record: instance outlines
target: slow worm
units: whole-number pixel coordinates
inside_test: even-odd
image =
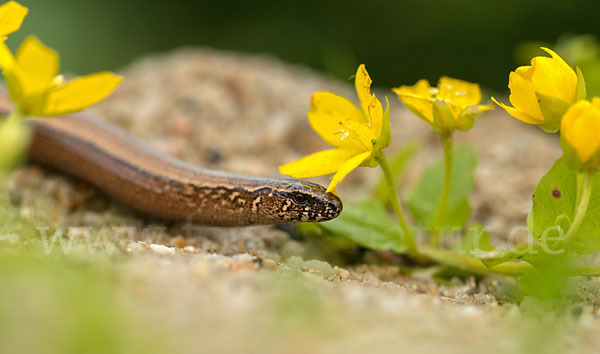
[[[84,180],[115,199],[140,212],[163,219],[182,220],[205,224],[228,226],[260,224],[273,224],[314,221],[323,221],[335,218],[342,211],[342,203],[336,195],[326,192],[322,186],[300,180],[254,177],[197,167],[160,152],[116,127],[84,112],[57,118],[37,118],[28,120],[34,126],[34,135],[29,154],[31,160]]]

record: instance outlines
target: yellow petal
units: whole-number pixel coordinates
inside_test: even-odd
[[[600,148],[600,101],[593,104],[588,101],[580,101],[572,106],[565,114],[561,122],[561,136],[574,148],[582,163],[586,163],[590,157],[596,153]]]
[[[357,109],[355,105],[345,98],[334,93],[324,91],[320,91],[313,94],[311,98],[311,111],[321,111],[336,118],[338,117],[364,123],[367,122],[364,115]]]
[[[14,1],[9,1],[4,4],[0,6],[0,36],[5,36],[14,32],[19,29],[24,19],[28,12],[27,8]]]
[[[372,139],[374,139],[365,119],[361,112],[350,102],[346,99],[338,95],[327,92],[316,92],[311,99],[311,106],[308,116],[309,122],[314,130],[328,143],[333,146],[355,151],[364,151],[370,148]]]
[[[433,98],[432,90],[428,81],[424,79],[420,79],[415,85],[409,86],[401,86],[392,90],[399,96],[405,96],[405,95],[421,97],[426,98]]]
[[[373,134],[375,137],[379,137],[381,133],[382,120],[383,116],[383,110],[381,102],[377,99],[375,95],[370,92],[372,81],[366,69],[364,64],[361,64],[357,70],[355,78],[355,88],[361,104],[362,111],[368,118],[370,125],[373,130]]]
[[[536,88],[531,81],[526,80],[526,74],[529,72],[520,68],[513,72],[511,72],[509,76],[509,85],[510,92],[509,100],[515,109],[525,113],[538,122],[544,122],[544,118],[540,109],[536,93]],[[519,119],[523,120],[510,112],[509,113]]]
[[[372,97],[370,91],[372,81],[363,63],[358,68],[355,77],[355,88],[361,104],[362,111],[367,115],[369,105]]]
[[[373,94],[371,101],[367,107],[367,114],[369,118],[370,126],[372,131],[372,135],[375,139],[381,136],[382,127],[383,121],[383,110],[381,102]]]
[[[524,122],[531,124],[542,124],[544,123],[543,119],[541,120],[532,116],[527,113],[506,105],[498,101],[493,97],[492,96],[491,100],[505,110],[512,116]]]
[[[459,117],[463,110],[467,108],[468,106],[467,107],[463,107],[459,105],[455,104],[455,102],[448,100],[444,100],[444,101],[450,110],[455,120]]]
[[[454,105],[459,106],[461,111],[465,109],[466,107],[479,104],[481,100],[481,91],[478,84],[443,76],[440,79],[438,83],[438,93],[436,97],[445,101],[449,101]],[[459,116],[456,113],[455,116]]]
[[[480,114],[486,111],[493,110],[494,108],[494,106],[492,105],[479,105],[478,108],[478,112],[476,113]]]
[[[429,122],[429,123],[433,123],[433,115],[432,110],[434,100],[429,98],[425,98],[421,96],[417,96],[408,94],[402,94],[398,92],[404,92],[400,89],[394,89],[394,91],[398,96],[405,106],[415,114],[421,118]]]
[[[42,116],[50,116],[66,114],[82,110],[101,101],[113,92],[116,87],[122,82],[122,77],[109,72],[100,72],[75,79],[50,91],[43,111],[38,114]]]
[[[0,41],[0,68],[2,69],[6,69],[12,67],[15,63],[15,59],[12,53],[8,47],[6,45],[4,41]]]
[[[557,54],[553,51],[547,48],[541,48],[552,56],[550,57],[536,57],[531,60],[533,71],[531,80],[535,86],[535,90],[543,94],[559,98],[568,103],[572,104],[577,84],[577,76],[574,70]]]
[[[56,51],[43,45],[37,38],[30,36],[22,43],[17,52],[16,59],[16,68],[22,88],[24,97],[36,95],[48,89],[53,85],[53,81],[59,72],[59,56]]]
[[[351,158],[344,163],[334,176],[327,189],[327,192],[334,191],[336,190],[336,186],[344,179],[346,175],[359,166],[366,160],[371,156],[371,152],[364,152]]]
[[[293,162],[282,165],[279,168],[279,172],[282,174],[291,176],[297,178],[304,178],[320,176],[334,173],[339,170],[344,163],[352,157],[352,153],[346,150],[338,149],[331,149],[322,151],[312,154]]]
[[[518,67],[517,68],[514,72],[519,75],[524,79],[528,81],[531,81],[534,71],[533,67],[530,65],[526,66],[522,66]]]

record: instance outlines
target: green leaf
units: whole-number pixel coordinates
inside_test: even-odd
[[[566,157],[560,157],[545,176],[539,182],[534,191],[531,227],[533,237],[543,245],[550,245],[551,241],[555,240],[566,233],[571,220],[573,220],[577,195],[576,174],[574,170],[568,167]],[[569,248],[577,254],[587,254],[600,250],[600,175],[596,174],[592,180],[592,194],[586,214],[577,233],[571,242]]]
[[[536,268],[537,272],[535,273],[523,275],[520,280],[523,291],[525,295],[532,295],[538,298],[564,298],[566,294],[573,293],[573,289],[569,289],[568,277],[574,273],[574,267],[573,258],[563,253],[558,255],[550,255],[544,252],[539,252],[538,254],[529,256],[526,260]]]
[[[477,163],[476,158],[476,153],[473,147],[469,146],[456,146],[453,151],[453,156],[452,177],[447,214],[445,220],[445,227],[456,228],[463,228],[469,217],[471,209],[468,198],[474,187],[474,174]],[[443,160],[441,157],[425,171],[420,181],[410,194],[407,205],[421,227],[431,227],[440,203],[443,184],[443,177],[444,171]]]
[[[478,223],[471,225],[465,234],[462,239],[459,249],[461,251],[470,254],[483,251],[486,252],[493,251],[494,247],[490,243],[490,236],[484,226]]]
[[[392,155],[390,161],[390,167],[395,183],[400,183],[406,169],[415,155],[421,148],[421,143],[418,141],[413,141],[398,148]],[[374,196],[385,204],[389,201],[390,195],[389,188],[384,175],[382,175],[374,190]]]
[[[486,252],[471,252],[472,255],[480,259],[485,266],[489,268],[493,267],[497,265],[511,261],[516,261],[520,260],[525,261],[534,265],[538,263],[537,261],[549,254],[543,252],[542,246],[538,244],[526,244],[516,247],[510,251],[506,251],[494,250]]]
[[[586,99],[587,94],[586,85],[581,69],[577,65],[576,69],[577,79],[577,83],[574,102],[575,102]]]
[[[557,132],[560,128],[561,120],[565,112],[566,112],[570,105],[566,102],[557,97],[550,96],[536,92],[537,97],[540,109],[544,118],[544,124],[538,126],[544,131],[549,133],[553,133]]]
[[[336,219],[318,224],[320,227],[331,233],[347,238],[364,247],[374,250],[391,250],[397,253],[403,253],[407,250],[404,233],[398,224],[392,220],[382,202],[377,200],[367,200],[354,205],[345,206],[343,211]]]

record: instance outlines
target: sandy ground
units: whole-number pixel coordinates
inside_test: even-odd
[[[370,265],[346,264],[328,256],[319,240],[298,239],[293,232],[271,227],[222,228],[195,226],[191,229],[180,223],[163,224],[143,218],[78,181],[29,165],[13,174],[8,184],[11,199],[25,218],[64,232],[63,241],[73,241],[76,248],[83,248],[84,231],[68,227],[89,227],[94,237],[105,232],[110,240],[97,239],[96,248],[114,247],[114,266],[119,270],[123,299],[146,322],[159,324],[159,330],[167,331],[183,352],[306,353],[351,353],[374,352],[444,353],[585,352],[600,344],[592,334],[600,328],[593,306],[585,306],[576,316],[559,317],[561,335],[555,335],[553,321],[531,320],[514,302],[516,285],[510,278],[452,279],[445,285],[436,284],[425,271],[413,276],[403,275],[395,264],[404,262],[401,258],[382,254],[361,255],[376,262]],[[277,166],[326,147],[308,125],[306,114],[311,94],[322,89],[355,98],[351,82],[339,83],[304,68],[287,65],[273,59],[187,48],[167,55],[149,57],[138,61],[122,72],[127,80],[110,99],[92,109],[106,119],[120,125],[134,135],[175,156],[203,166],[256,175],[278,176]],[[457,140],[477,146],[479,157],[472,218],[483,223],[493,235],[493,243],[502,244],[515,226],[524,225],[535,184],[561,153],[556,136],[551,136],[497,111],[482,115],[469,133],[457,133]],[[380,91],[378,97],[389,96],[394,148],[415,139],[425,142],[406,178],[406,186],[414,183],[422,169],[440,153],[440,144],[427,125],[404,110],[390,91]],[[354,172],[337,190],[344,201],[358,200],[380,175],[374,168]],[[115,230],[121,230],[125,236],[113,243]],[[315,179],[326,185],[326,179]]]

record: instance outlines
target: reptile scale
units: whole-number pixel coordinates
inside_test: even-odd
[[[299,180],[255,177],[197,167],[160,152],[116,127],[84,112],[57,118],[39,118],[27,120],[34,126],[34,136],[29,154],[31,160],[84,180],[128,206],[145,214],[165,219],[178,220],[187,220],[198,223],[225,226],[268,224],[330,220],[338,216],[342,209],[342,203],[336,195],[326,192],[322,186]],[[5,111],[11,107],[2,107]]]

